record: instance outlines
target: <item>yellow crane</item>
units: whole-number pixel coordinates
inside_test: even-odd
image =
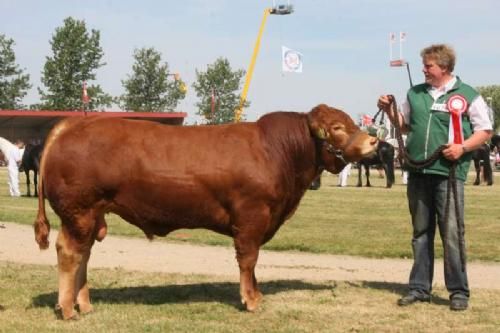
[[[261,40],[267,19],[270,14],[279,15],[287,15],[293,13],[293,7],[290,3],[281,5],[275,6],[273,1],[273,8],[265,8],[263,18],[261,22],[257,38],[254,48],[250,64],[246,74],[245,81],[238,108],[235,111],[235,122],[240,122],[243,112],[243,110],[254,69],[257,56],[259,52]]]

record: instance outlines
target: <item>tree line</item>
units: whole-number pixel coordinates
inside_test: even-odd
[[[153,48],[143,48],[134,50],[132,72],[121,82],[125,91],[124,95],[114,97],[104,92],[97,82],[97,70],[107,64],[102,61],[104,52],[100,44],[100,31],[94,29],[88,30],[84,21],[69,17],[64,20],[62,27],[58,27],[49,42],[52,50],[52,56],[47,56],[42,72],[41,81],[44,87],[37,87],[41,102],[27,106],[31,109],[58,110],[77,110],[85,106],[90,110],[102,110],[115,104],[124,110],[146,112],[173,112],[186,95],[187,87],[178,74],[170,72],[168,62],[162,62],[161,54]],[[196,70],[196,80],[192,85],[199,100],[196,104],[197,110],[196,114],[203,117],[209,125],[234,121],[234,113],[240,102],[241,95],[239,91],[242,77],[246,74],[243,69],[233,70],[227,58],[220,57],[204,71]],[[14,41],[0,33],[0,109],[23,109],[27,107],[21,103],[31,86],[30,78],[16,63],[13,49]],[[492,109],[495,128],[500,127],[500,85],[476,87]],[[82,105],[82,84],[88,81],[87,92],[90,97],[88,104]],[[250,102],[246,101],[244,107],[248,107]]]
[[[89,110],[102,111],[114,104],[123,110],[141,112],[173,112],[186,95],[187,86],[177,73],[171,72],[168,63],[162,60],[162,55],[152,47],[148,48],[135,49],[132,56],[134,60],[131,71],[121,82],[125,93],[119,96],[112,96],[104,91],[97,81],[97,70],[107,64],[103,60],[104,52],[100,44],[100,31],[87,28],[84,20],[77,20],[68,16],[61,27],[56,28],[50,43],[52,54],[46,58],[41,77],[42,87],[37,87],[40,102],[28,106],[21,103],[31,86],[29,74],[25,74],[16,62],[15,54],[13,50],[14,40],[0,33],[0,109],[78,110],[84,109]],[[204,71],[196,70],[196,81],[192,85],[199,100],[196,104],[198,109],[196,114],[203,117],[208,124],[226,123],[234,121],[234,112],[240,102],[240,92],[241,80],[245,73],[243,69],[233,70],[228,60],[220,57]],[[88,103],[83,103],[82,94],[84,83],[89,97]]]

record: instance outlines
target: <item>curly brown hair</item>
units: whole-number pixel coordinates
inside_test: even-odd
[[[420,54],[423,59],[431,59],[435,61],[442,68],[447,69],[450,73],[453,72],[455,65],[456,57],[454,49],[450,46],[445,44],[434,44],[430,46],[423,49]]]

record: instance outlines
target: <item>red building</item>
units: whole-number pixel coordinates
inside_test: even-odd
[[[185,112],[102,112],[64,111],[31,110],[0,110],[0,136],[12,142],[18,139],[22,139],[26,142],[33,141],[43,141],[46,137],[54,125],[61,120],[68,117],[82,117],[92,115],[97,115],[101,117],[113,117],[154,121],[165,124],[176,125],[182,125],[184,120],[187,115]]]

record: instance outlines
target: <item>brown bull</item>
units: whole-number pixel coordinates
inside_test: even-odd
[[[38,215],[34,225],[37,242],[42,250],[48,247],[49,224],[45,212],[45,196],[61,220],[61,227],[56,241],[59,281],[58,308],[64,320],[76,316],[75,304],[82,314],[92,310],[87,281],[87,265],[92,247],[96,239],[100,241],[105,237],[107,229],[104,214],[111,212],[142,229],[148,238],[167,235],[171,231],[182,228],[204,228],[233,237],[240,271],[240,292],[242,301],[250,312],[256,309],[262,297],[258,288],[254,272],[260,246],[270,240],[279,228],[293,213],[312,180],[325,169],[337,174],[347,162],[355,161],[374,153],[378,140],[360,131],[349,116],[343,112],[321,104],[308,113],[278,112],[267,114],[255,122],[214,126],[168,126],[144,121],[103,118],[98,116],[65,120],[54,128],[47,139],[41,166]]]

